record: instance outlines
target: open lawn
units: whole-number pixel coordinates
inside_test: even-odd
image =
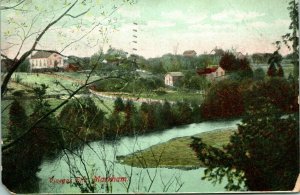
[[[54,73],[54,74],[65,77],[76,80],[83,82],[85,82],[87,78],[88,74],[87,73],[71,72],[58,72]],[[93,73],[89,79],[89,81],[93,81],[99,79],[100,77],[94,74]]]
[[[153,146],[147,149],[125,156],[121,156],[117,157],[120,163],[136,167],[152,167],[150,168],[160,167],[179,168],[186,169],[202,167],[203,165],[197,158],[194,151],[189,147],[192,141],[191,137],[190,136],[186,137],[183,137],[172,139],[166,142],[159,144]],[[196,137],[201,137],[205,143],[215,147],[220,148],[229,142],[229,137],[233,134],[234,130],[232,129],[225,129],[220,130],[216,130],[202,133],[194,135]]]
[[[6,95],[10,96],[11,95],[15,94],[16,92],[20,92],[24,95],[26,95],[24,96],[32,94],[32,90],[34,90],[30,87],[22,85],[13,81],[10,81],[8,85],[8,90]]]
[[[68,91],[65,89],[72,90],[76,90],[80,85],[70,79],[66,79],[56,78],[55,75],[53,76],[47,74],[39,73],[23,73],[17,72],[19,73],[14,73],[12,76],[12,80],[16,82],[31,88],[36,87],[40,87],[41,84],[44,84],[48,86],[47,93],[48,95],[63,94],[68,94]]]

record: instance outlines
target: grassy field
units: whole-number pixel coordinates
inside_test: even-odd
[[[17,83],[13,81],[10,81],[8,85],[8,90],[6,95],[10,96],[14,94],[14,92],[21,91],[23,95],[31,95],[33,91],[34,90],[30,87],[25,86]]]
[[[172,139],[167,142],[162,143],[151,147],[142,151],[137,152],[126,156],[119,156],[118,159],[122,164],[124,164],[136,167],[146,167],[150,168],[159,167],[180,168],[185,169],[202,167],[203,165],[197,158],[194,151],[189,147],[192,141],[190,137],[183,137]],[[205,143],[215,147],[220,148],[229,142],[230,135],[232,135],[234,131],[233,129],[226,129],[224,130],[218,130],[207,132],[202,133],[194,135],[196,137],[201,137]]]
[[[5,138],[7,134],[7,127],[9,119],[9,112],[10,104],[14,101],[12,100],[7,100],[3,99],[1,102],[1,121],[2,137]],[[16,83],[17,82],[10,82],[8,86],[9,90],[7,94],[9,96],[10,96],[16,91],[23,91],[23,95],[26,96],[33,96],[32,88],[24,86],[24,85]],[[97,107],[103,111],[107,114],[109,114],[113,111],[114,102],[110,100],[103,100],[93,96],[92,97]],[[30,99],[24,99],[20,98],[19,100],[24,108],[26,112],[27,116],[28,115],[32,114],[33,110],[32,109],[32,104],[34,100]],[[64,99],[48,98],[47,100],[51,106],[51,108],[54,108],[64,101]],[[57,117],[61,111],[63,107],[54,113]]]
[[[86,81],[88,75],[86,73],[70,72],[56,72],[58,73],[54,73],[54,74],[66,77],[70,77],[68,78],[79,80],[83,82]],[[91,75],[91,78],[90,76],[89,81],[93,81],[99,79],[100,77],[96,75]]]
[[[80,85],[71,80],[63,79],[59,78],[55,78],[55,75],[53,76],[47,74],[37,73],[23,73],[17,72],[19,73],[14,73],[12,76],[12,80],[19,83],[32,88],[34,87],[38,87],[42,84],[44,84],[48,86],[47,93],[48,95],[63,94],[68,94],[68,91],[63,88],[66,88],[72,90],[76,90],[79,86]],[[61,86],[56,82],[60,82],[63,86]]]

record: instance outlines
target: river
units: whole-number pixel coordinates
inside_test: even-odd
[[[129,178],[128,174],[132,173],[132,179],[129,192],[165,192],[163,191],[174,192],[178,190],[180,192],[225,192],[224,186],[226,182],[214,185],[210,182],[205,180],[200,180],[203,175],[204,168],[190,170],[186,170],[162,168],[149,168],[145,169],[132,167],[118,163],[116,160],[116,155],[126,155],[136,151],[145,149],[153,145],[164,142],[177,137],[189,136],[200,133],[219,129],[236,128],[240,120],[232,120],[230,121],[210,121],[182,126],[169,129],[162,132],[157,132],[145,135],[141,135],[136,137],[123,137],[118,143],[114,143],[98,141],[85,146],[82,152],[86,163],[89,175],[105,177],[105,173],[109,172],[116,177],[125,177]],[[66,183],[62,184],[63,179],[69,179],[70,175],[66,156],[61,156],[56,159],[51,161],[47,160],[43,162],[37,175],[40,179],[40,193],[80,193],[79,188]],[[126,192],[126,188],[129,182],[113,182],[112,192],[117,193]],[[83,172],[84,168],[79,159],[74,157],[70,159],[75,166],[79,167],[79,171]],[[101,183],[96,182],[98,186],[96,192],[105,192],[101,187]],[[153,185],[149,184],[151,179],[153,179]]]

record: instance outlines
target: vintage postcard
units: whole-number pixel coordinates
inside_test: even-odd
[[[299,107],[298,103],[299,85],[299,21],[297,0],[78,0],[1,0],[1,84],[2,180],[5,191],[24,194],[31,193],[126,193],[241,192],[300,191],[299,164]]]

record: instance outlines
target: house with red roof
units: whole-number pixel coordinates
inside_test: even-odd
[[[212,81],[224,79],[225,77],[225,71],[222,67],[218,66],[210,66],[212,67],[208,67],[203,69],[199,69],[197,70],[197,74],[200,75],[205,76],[207,79],[208,80]]]

